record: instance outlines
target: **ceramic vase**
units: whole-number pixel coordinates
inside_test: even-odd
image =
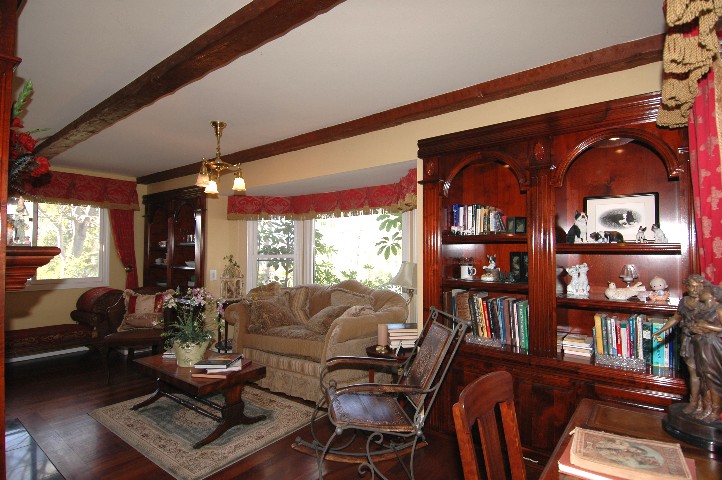
[[[209,346],[210,340],[199,344],[188,344],[175,341],[173,344],[177,365],[181,367],[191,367],[196,363],[203,359],[205,353]]]

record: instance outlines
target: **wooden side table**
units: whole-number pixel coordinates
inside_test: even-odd
[[[376,345],[373,345],[366,348],[366,353],[368,357],[377,358],[383,358],[394,359],[403,362],[407,360],[411,353],[413,349],[401,349],[397,355],[395,354],[395,350],[391,349],[390,348],[383,352],[378,352],[376,349]],[[371,367],[369,370],[369,382],[372,383],[374,382],[374,371]]]

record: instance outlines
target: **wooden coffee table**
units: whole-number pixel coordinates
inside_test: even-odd
[[[217,428],[206,437],[195,444],[192,448],[199,448],[218,438],[228,429],[239,424],[251,424],[265,419],[265,416],[248,417],[244,412],[245,404],[242,398],[242,393],[246,383],[264,378],[266,374],[266,366],[253,364],[238,372],[233,373],[222,379],[196,378],[191,377],[192,373],[202,372],[196,369],[177,366],[175,358],[164,358],[161,354],[133,360],[135,364],[144,375],[157,377],[157,390],[147,398],[131,408],[135,410],[146,406],[165,396],[203,415],[220,422]],[[220,416],[196,405],[183,398],[179,393],[193,398],[209,408],[220,411]],[[220,405],[205,397],[221,392],[224,396],[224,404]]]

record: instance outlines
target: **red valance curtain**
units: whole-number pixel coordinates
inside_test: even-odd
[[[139,210],[138,196],[135,182],[63,172],[53,172],[49,183],[40,187],[33,187],[28,190],[29,196],[39,201],[51,203],[61,203],[91,205],[109,209],[120,209]]]
[[[698,241],[701,273],[714,284],[719,285],[722,281],[722,215],[720,211],[722,199],[722,159],[720,155],[720,134],[722,130],[721,94],[722,68],[719,35],[715,28],[722,15],[722,0],[668,0],[665,4],[665,11],[668,27],[664,52],[664,75],[662,92],[663,102],[657,121],[659,125],[673,127],[688,126],[690,143],[690,164],[694,198],[695,222]]]
[[[298,220],[336,216],[345,216],[386,211],[391,212],[401,212],[416,209],[416,169],[411,169],[398,183],[332,192],[285,197],[269,197],[235,196],[229,197],[227,215],[227,219],[255,220],[273,218],[286,218]]]

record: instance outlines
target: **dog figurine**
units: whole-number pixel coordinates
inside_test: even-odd
[[[636,242],[639,243],[645,243],[646,239],[645,238],[646,227],[644,227],[640,226],[637,232],[636,237]]]
[[[620,243],[624,242],[624,237],[620,232],[616,231],[604,231],[600,232],[593,232],[588,235],[590,239],[597,243]]]
[[[654,242],[657,243],[668,243],[668,240],[666,236],[659,226],[655,224],[654,223],[651,227],[652,233],[653,233],[655,238]]]
[[[586,213],[577,211],[575,213],[575,222],[572,226],[567,233],[566,240],[567,243],[583,243],[587,242],[587,223],[588,219]]]

